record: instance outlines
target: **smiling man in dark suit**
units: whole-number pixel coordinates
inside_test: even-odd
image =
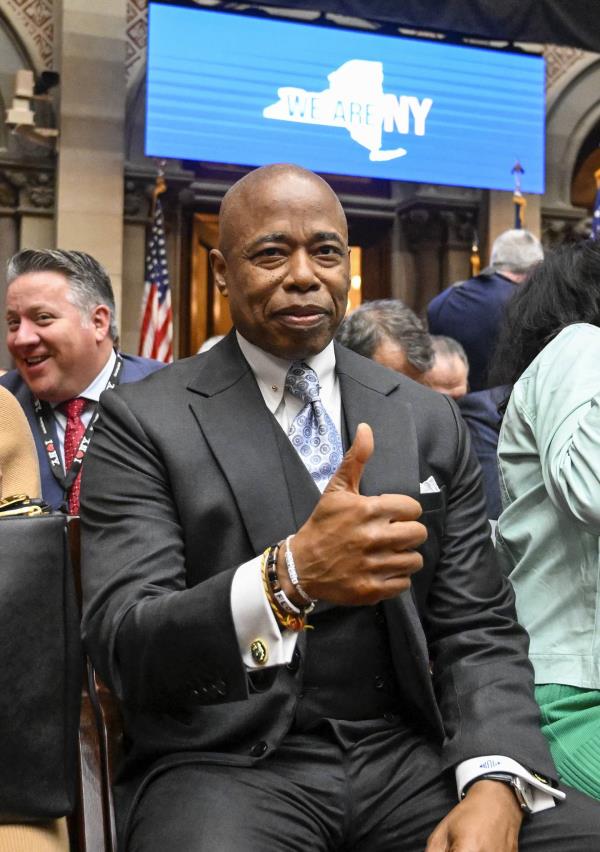
[[[19,399],[34,434],[40,467],[43,497],[55,510],[63,506],[76,515],[82,462],[92,433],[94,416],[100,394],[106,387],[121,382],[135,381],[164,366],[158,362],[117,352],[114,347],[117,334],[114,297],[108,274],[94,258],[83,252],[54,249],[33,250],[25,249],[9,260],[6,305],[7,345],[17,367],[0,378],[0,382]]]
[[[340,203],[324,180],[296,166],[276,165],[254,170],[230,189],[221,206],[220,248],[211,252],[215,281],[230,304],[235,331],[207,353],[182,361],[140,383],[105,394],[83,485],[84,633],[94,663],[122,701],[129,748],[116,788],[123,850],[150,852],[313,850],[513,852],[519,841],[523,850],[592,850],[600,837],[593,806],[575,792],[555,808],[554,770],[539,728],[525,634],[515,621],[512,592],[493,562],[479,468],[470,453],[467,432],[451,401],[332,342],[345,311],[349,281],[347,225]],[[523,821],[524,809],[543,812]]]

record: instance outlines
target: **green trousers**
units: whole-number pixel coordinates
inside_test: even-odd
[[[544,684],[536,687],[535,696],[541,710],[542,730],[549,743],[550,749],[561,780],[600,801],[600,691],[557,684]]]

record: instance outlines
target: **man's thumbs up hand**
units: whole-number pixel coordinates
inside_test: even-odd
[[[374,441],[371,427],[365,423],[360,423],[357,428],[356,434],[352,445],[346,453],[337,471],[328,484],[324,493],[328,493],[336,491],[347,491],[358,495],[360,482],[364,469],[374,450]]]
[[[373,432],[368,424],[360,423],[353,442],[310,517],[297,533],[291,544],[302,588],[313,598],[346,605],[373,604],[406,590],[410,585],[410,575],[422,567],[423,561],[416,549],[427,537],[427,530],[418,520],[422,510],[417,501],[405,495],[387,494],[371,497],[362,496],[359,491],[362,474],[374,451]],[[279,580],[289,598],[301,605],[302,601],[288,579],[281,551],[277,567]]]

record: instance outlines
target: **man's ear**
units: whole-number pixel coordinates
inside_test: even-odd
[[[228,297],[228,287],[226,277],[227,264],[224,256],[220,250],[216,249],[211,249],[209,255],[210,261],[215,283],[222,296],[226,298]]]
[[[100,343],[106,338],[110,331],[111,311],[107,305],[101,304],[94,307],[90,317],[91,323],[94,327],[97,341]]]

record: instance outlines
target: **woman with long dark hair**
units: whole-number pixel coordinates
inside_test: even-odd
[[[510,303],[495,360],[495,383],[513,385],[500,433],[499,462],[503,508],[497,531],[497,554],[515,589],[518,618],[531,635],[530,656],[535,671],[536,697],[541,709],[543,729],[562,780],[600,800],[600,244],[588,241],[559,248],[538,265]]]

